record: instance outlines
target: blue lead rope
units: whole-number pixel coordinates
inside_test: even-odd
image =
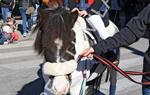
[[[82,87],[82,91],[81,95],[86,95],[86,82],[87,78],[86,74],[86,70],[84,70],[83,73],[83,80]]]
[[[86,87],[87,75],[87,64],[85,64],[85,67],[83,73],[82,71],[83,77],[83,81],[81,87],[80,95],[86,95]],[[77,59],[77,63],[79,63],[80,59],[81,61],[82,56],[79,55]],[[86,61],[87,61],[87,60],[86,59]],[[85,61],[85,63],[86,63],[86,62]]]

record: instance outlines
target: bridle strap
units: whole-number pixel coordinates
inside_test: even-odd
[[[97,60],[101,62],[100,65],[101,63],[107,66],[108,68],[116,70],[118,72],[131,81],[138,84],[149,85],[150,85],[150,82],[139,82],[130,77],[129,75],[146,75],[150,74],[150,72],[143,72],[129,71],[124,71],[117,66],[107,59],[103,57],[99,56],[98,56],[95,54],[93,54],[93,57],[97,59]],[[81,60],[82,56],[79,56],[78,60],[76,61],[79,62]]]

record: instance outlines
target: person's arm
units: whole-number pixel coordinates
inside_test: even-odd
[[[110,51],[114,49],[115,48],[122,46],[127,46],[133,43],[142,37],[145,33],[149,24],[150,24],[150,3],[148,6],[141,11],[138,15],[138,16],[135,17],[131,19],[125,27],[125,29],[124,27],[121,31],[117,33],[112,37],[107,38],[107,39],[100,42],[98,42],[98,44],[92,46],[94,50],[95,53],[98,54],[107,53],[105,52]]]

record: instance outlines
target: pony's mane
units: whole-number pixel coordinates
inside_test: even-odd
[[[62,46],[61,51],[65,50],[74,38],[74,32],[72,30],[73,25],[72,22],[72,18],[71,11],[61,7],[59,7],[55,9],[54,10],[50,8],[44,9],[40,9],[39,12],[39,20],[36,28],[37,34],[37,36],[35,40],[34,47],[36,51],[40,54],[44,54],[44,56],[47,56],[47,54],[52,54],[54,57],[55,50],[52,49],[56,49],[56,44],[54,42],[58,37],[61,41],[62,39]],[[56,58],[52,58],[50,59],[54,59]]]

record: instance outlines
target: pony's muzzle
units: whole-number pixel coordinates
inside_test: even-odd
[[[52,88],[55,93],[55,95],[67,95],[67,94],[69,91],[70,87],[70,83],[67,75],[63,75],[65,76],[58,76],[54,77],[53,81]]]

